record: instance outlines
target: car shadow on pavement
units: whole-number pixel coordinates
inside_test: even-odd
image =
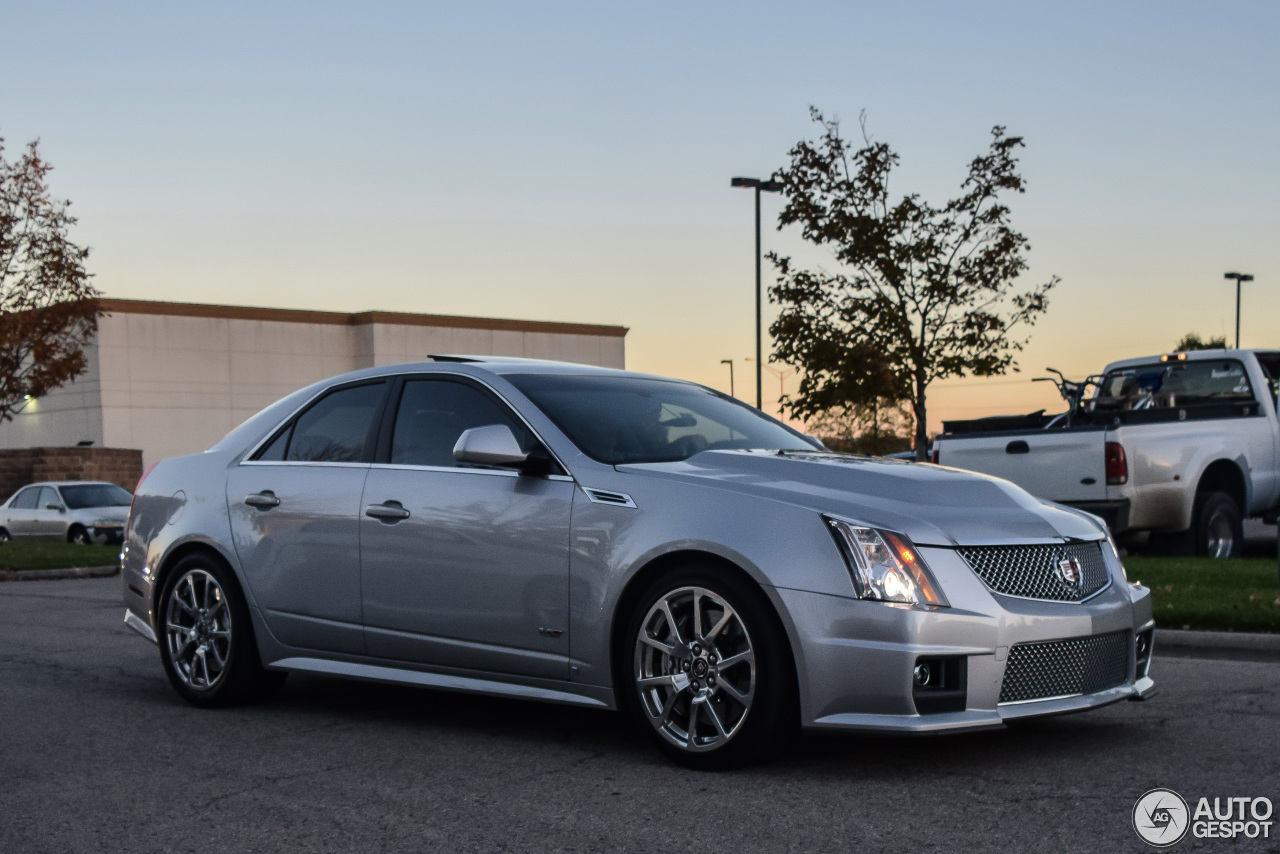
[[[407,742],[422,738],[494,740],[501,744],[535,750],[569,747],[626,764],[667,764],[626,714],[554,704],[296,674],[275,699],[259,707],[260,713],[296,720],[388,729]],[[1020,722],[1002,730],[932,736],[855,735],[808,733],[792,742],[779,758],[752,773],[793,773],[902,778],[903,773],[934,776],[950,767],[970,773],[983,766],[1008,771],[1011,764],[1042,765],[1047,761],[1104,757],[1119,749],[1133,750],[1155,736],[1139,723],[1098,716],[1097,712]]]

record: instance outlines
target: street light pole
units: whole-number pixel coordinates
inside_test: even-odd
[[[1237,272],[1228,272],[1224,274],[1224,279],[1230,280],[1234,279],[1236,283],[1237,296],[1236,307],[1236,326],[1235,345],[1236,349],[1240,349],[1240,330],[1241,308],[1241,282],[1250,282],[1254,280],[1254,276],[1250,274],[1244,274]]]
[[[731,397],[736,397],[734,389],[734,368],[732,359],[721,360],[721,364],[725,364],[729,366],[730,382],[730,389]]]
[[[756,409],[762,409],[762,342],[763,338],[762,293],[761,203],[760,198],[761,192],[781,192],[782,184],[776,181],[741,177],[731,178],[731,186],[753,188],[755,192],[755,269],[756,347]]]

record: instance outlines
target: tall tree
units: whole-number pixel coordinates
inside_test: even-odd
[[[799,390],[785,402],[792,415],[807,420],[833,409],[881,406],[886,402],[909,402],[914,421],[914,443],[918,460],[928,457],[927,394],[933,381],[962,375],[991,376],[1018,369],[1014,357],[1027,340],[1014,334],[1019,326],[1030,327],[1047,307],[1047,296],[1058,278],[1021,290],[1015,284],[1026,265],[1027,238],[1013,229],[1001,194],[1025,192],[1015,153],[1024,142],[995,126],[989,150],[972,161],[958,197],[937,208],[915,193],[891,202],[889,179],[900,158],[887,144],[870,139],[863,114],[861,148],[856,148],[841,136],[839,123],[811,107],[811,117],[824,130],[818,141],[802,141],[789,152],[790,164],[773,176],[783,184],[786,200],[778,228],[798,223],[806,240],[833,250],[839,271],[801,269],[788,257],[769,254],[779,276],[770,296],[782,309],[771,330],[776,342],[774,358],[797,367],[802,373]]]
[[[38,398],[77,377],[86,367],[84,349],[96,332],[99,313],[98,291],[92,287],[84,264],[89,252],[70,241],[67,230],[77,221],[66,211],[70,202],[53,200],[46,182],[51,166],[39,156],[38,141],[33,141],[19,158],[11,162],[4,159],[4,140],[0,137],[0,421],[10,420],[29,398]]]

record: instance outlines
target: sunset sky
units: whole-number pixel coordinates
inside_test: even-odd
[[[1184,332],[1234,335],[1234,288],[1221,274],[1235,268],[1257,276],[1244,295],[1243,345],[1280,347],[1280,62],[1280,6],[1274,3],[912,4],[809,3],[468,3],[40,4],[0,2],[0,129],[10,156],[36,136],[54,166],[53,187],[81,219],[73,236],[91,247],[96,283],[109,296],[351,311],[379,309],[628,325],[628,366],[729,388],[724,358],[738,359],[738,394],[747,398],[753,337],[752,194],[728,186],[731,175],[768,175],[798,139],[815,136],[806,111],[813,103],[853,129],[863,108],[873,135],[892,144],[903,158],[892,187],[942,202],[956,192],[968,161],[985,148],[993,124],[1027,138],[1021,161],[1028,192],[1014,202],[1014,222],[1032,241],[1028,285],[1057,274],[1062,280],[1013,377],[952,382],[934,389],[930,421],[1057,406],[1053,389],[1027,381],[1047,364],[1081,376],[1114,359],[1168,350]],[[780,202],[767,196],[765,246],[819,264],[827,257],[773,227]]]

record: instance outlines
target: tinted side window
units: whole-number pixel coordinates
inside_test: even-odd
[[[336,390],[323,398],[298,417],[293,427],[285,459],[292,461],[325,462],[360,462],[365,460],[365,450],[370,431],[382,400],[385,382]]]
[[[61,498],[53,488],[49,487],[42,487],[37,502],[37,509],[45,509],[50,505],[62,505]]]
[[[254,459],[261,461],[277,462],[285,460],[285,454],[292,431],[294,425],[290,424],[275,437]]]
[[[10,506],[14,509],[35,509],[37,505],[37,499],[41,488],[33,488],[23,489],[13,500]]]
[[[390,463],[397,464],[451,467],[457,465],[452,452],[459,437],[466,429],[504,423],[510,427],[523,447],[529,448],[528,432],[507,408],[485,393],[467,384],[443,380],[410,380],[405,383],[397,411],[392,441]]]

